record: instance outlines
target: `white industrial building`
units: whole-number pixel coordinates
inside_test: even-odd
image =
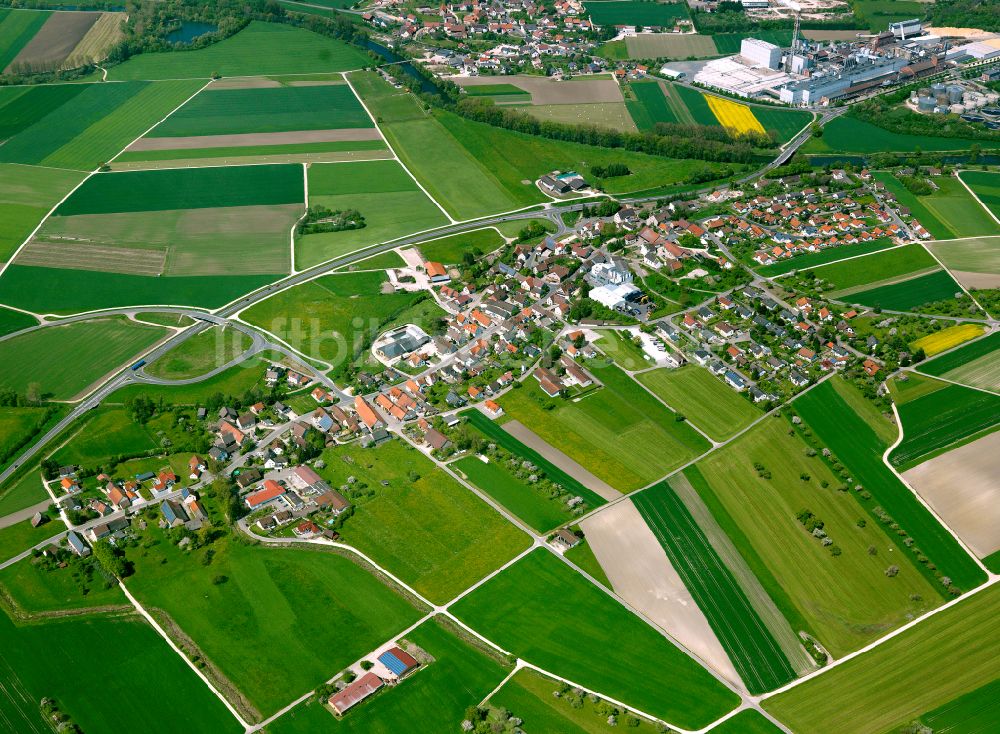
[[[740,62],[738,57],[727,57],[707,62],[694,77],[694,81],[707,87],[718,89],[740,96],[750,98],[776,95],[779,88],[793,81],[792,77],[783,72],[760,66],[752,67]]]
[[[588,297],[608,308],[613,309],[617,308],[625,303],[629,297],[639,292],[639,289],[633,285],[626,283],[613,286],[602,286],[589,290]]]
[[[765,67],[774,70],[779,69],[782,57],[782,52],[780,47],[772,43],[758,39],[746,38],[741,43],[740,55],[753,65]]]

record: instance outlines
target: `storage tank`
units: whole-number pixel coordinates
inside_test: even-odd
[[[950,111],[952,114],[956,114],[960,115],[965,113],[966,109],[964,105],[955,103],[950,106]]]
[[[964,88],[958,85],[952,85],[948,87],[948,94],[950,102],[954,104],[959,103],[963,98]]]
[[[934,110],[935,104],[935,100],[930,97],[919,97],[917,105],[919,111],[924,112],[930,112]]]
[[[936,83],[932,85],[932,90],[935,95],[946,93],[947,88],[945,84],[941,83]]]

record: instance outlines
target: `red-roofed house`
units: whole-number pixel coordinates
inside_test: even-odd
[[[286,489],[273,480],[265,480],[261,489],[247,496],[245,500],[248,507],[252,510],[263,506],[275,500],[286,493]]]

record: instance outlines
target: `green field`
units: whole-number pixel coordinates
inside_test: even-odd
[[[433,656],[433,661],[394,688],[387,689],[357,707],[341,719],[335,719],[329,709],[314,703],[302,704],[267,727],[270,734],[314,734],[325,731],[365,734],[396,734],[407,731],[418,721],[422,731],[445,732],[455,730],[468,707],[478,704],[503,679],[507,672],[494,656],[488,655],[459,637],[452,628],[435,621],[428,621],[403,638]]]
[[[159,443],[147,428],[131,419],[121,407],[101,406],[98,410],[92,411],[78,424],[73,427],[74,434],[62,445],[57,447],[51,456],[61,466],[72,464],[93,468],[111,457],[121,455],[133,455],[159,448]]]
[[[250,162],[258,162],[258,158],[269,156],[288,156],[329,153],[342,153],[358,151],[383,151],[388,149],[383,140],[361,140],[359,141],[338,141],[311,143],[242,146],[228,146],[207,148],[134,151],[126,151],[115,159],[115,167],[123,168],[117,164],[127,163],[180,160],[185,161],[203,161],[206,166],[210,159],[222,158]]]
[[[692,121],[696,124],[712,126],[720,124],[709,106],[704,94],[698,90],[677,84],[673,84],[668,87],[670,97],[674,105],[681,104],[687,109],[688,113],[684,117],[678,116],[680,122],[688,122]]]
[[[1000,391],[1000,332],[994,332],[986,337],[961,347],[927,362],[921,363],[919,368],[921,372],[931,375],[939,376],[976,387]]]
[[[995,172],[979,171],[962,171],[960,175],[961,181],[968,185],[985,206],[996,216],[1000,217],[1000,175]]]
[[[98,568],[95,561],[75,561],[62,568],[43,569],[33,558],[27,558],[0,571],[0,586],[21,613],[34,614],[110,606],[127,606],[128,602],[118,585]],[[91,575],[88,580],[83,568],[88,568]]]
[[[872,501],[883,508],[916,542],[917,546],[959,589],[967,590],[982,582],[985,576],[957,542],[882,461],[882,454],[886,446],[871,429],[847,404],[830,383],[824,383],[795,400],[794,407],[817,436],[852,473],[853,479],[872,495]],[[916,555],[904,550],[901,554],[919,568]]]
[[[41,426],[45,419],[45,409],[40,407],[0,407],[0,462],[23,437],[32,434]]]
[[[632,500],[666,553],[672,565],[704,614],[744,684],[750,692],[756,694],[775,689],[795,678],[795,672],[778,644],[763,623],[747,597],[681,500],[667,484],[660,484],[638,494]]]
[[[541,468],[549,479],[559,484],[573,493],[584,497],[592,508],[604,504],[605,500],[571,476],[551,463],[536,451],[527,446],[478,410],[469,410],[461,414],[469,420],[471,425],[492,441],[513,454],[519,456]]]
[[[613,360],[616,365],[627,371],[635,371],[653,366],[642,348],[631,341],[635,335],[632,331],[612,330],[602,332],[596,343],[602,352]]]
[[[3,343],[7,364],[0,379],[0,388],[11,389],[23,394],[33,384],[37,383],[39,393],[58,399],[71,398],[157,341],[165,332],[161,328],[138,324],[121,317],[110,317],[44,328],[13,338]]]
[[[656,34],[642,34],[619,41],[613,41],[602,45],[599,50],[599,55],[615,60],[660,58],[685,59],[689,57],[704,58],[720,55],[711,35],[655,33]]]
[[[996,624],[1000,588],[993,586],[906,631],[869,652],[855,658],[832,670],[765,702],[763,707],[799,734],[818,734],[835,731],[841,734],[881,734],[908,723],[927,711],[1000,677],[1000,659],[994,654],[1000,642],[1000,625]],[[951,731],[945,727],[933,731]]]
[[[268,364],[267,358],[280,361],[281,355],[273,353],[263,353],[212,377],[189,385],[171,386],[147,385],[131,385],[117,391],[108,399],[118,403],[123,403],[129,398],[142,394],[156,400],[162,399],[166,404],[192,405],[205,402],[216,393],[236,397],[255,387],[263,387],[264,374]]]
[[[691,730],[707,724],[739,703],[735,694],[727,690],[706,670],[615,600],[574,572],[544,549],[537,549],[457,603],[451,610],[457,617],[505,649],[546,670],[677,725]]]
[[[888,25],[894,22],[908,20],[914,18],[923,18],[927,13],[927,8],[924,3],[914,0],[851,0],[850,5],[855,14],[868,22],[870,31],[877,33],[885,30]]]
[[[199,89],[199,81],[173,80],[155,83],[133,82],[118,84],[88,84],[82,92],[74,96],[5,143],[0,149],[0,161],[41,165],[60,168],[91,170],[114,156]]]
[[[236,329],[226,329],[215,326],[205,330],[186,340],[163,356],[146,366],[145,371],[152,376],[164,379],[184,379],[199,376],[226,364],[250,348],[252,340],[247,334]]]
[[[110,70],[108,75],[110,80],[184,78],[197,77],[208,79],[214,72],[226,76],[288,74],[343,71],[364,66],[372,62],[362,51],[344,42],[290,26],[252,21],[248,27],[231,37],[206,47],[194,50],[141,54]]]
[[[0,164],[0,209],[4,213],[0,220],[0,261],[4,261],[23,243],[52,207],[82,179],[82,174],[77,172],[12,164]]]
[[[348,86],[342,84],[318,86],[208,90],[199,94],[159,125],[148,136],[152,138],[280,132],[303,130],[323,130],[341,128],[368,128],[374,125]]]
[[[0,493],[0,517],[7,515],[43,502],[49,498],[41,482],[40,471],[36,467],[27,470],[20,477],[16,474],[9,479]],[[0,422],[5,419],[0,413]]]
[[[618,0],[616,1],[601,1],[585,2],[584,7],[592,22],[597,25],[626,25],[672,27],[677,20],[690,18],[686,2],[647,2],[640,0]]]
[[[838,481],[819,457],[807,457],[802,440],[788,434],[787,422],[771,418],[684,473],[795,631],[806,631],[816,636],[832,655],[840,657],[908,621],[912,614],[928,610],[937,600],[937,593],[915,569],[904,566],[896,578],[888,580],[883,573],[891,558],[905,551],[871,522],[859,529],[856,522],[866,514],[851,497],[835,491]],[[836,557],[801,525],[796,515],[806,508],[825,523],[825,532],[843,552]],[[878,548],[878,556],[868,555],[869,546]],[[763,466],[761,473],[754,469],[755,462]]]
[[[304,180],[302,167],[298,165],[269,165],[156,170],[109,173],[92,176],[53,212],[55,217],[114,213],[304,203]]]
[[[420,612],[349,558],[337,553],[291,548],[276,549],[253,546],[227,538],[217,540],[210,549],[186,552],[165,537],[164,532],[151,523],[145,535],[160,542],[151,548],[131,548],[127,556],[135,565],[135,575],[129,579],[129,588],[146,606],[164,611],[262,714],[268,715],[334,675],[339,670],[418,619]],[[214,551],[207,566],[203,561],[208,550]],[[212,580],[224,575],[221,584]]]
[[[835,118],[826,124],[821,138],[813,138],[803,146],[802,152],[818,154],[835,153],[855,153],[864,154],[888,152],[939,151],[966,151],[973,145],[983,146],[984,141],[980,140],[905,134],[885,129],[853,117],[849,114]]]
[[[888,239],[878,239],[872,241],[838,246],[826,249],[816,253],[808,253],[792,257],[757,269],[760,274],[766,277],[772,277],[780,275],[796,270],[803,270],[861,255],[865,255],[894,246],[893,242]]]
[[[351,80],[371,111],[394,150],[435,199],[457,218],[472,218],[540,203],[547,199],[532,182],[552,170],[577,170],[586,173],[592,166],[620,162],[626,164],[632,174],[602,182],[608,193],[624,193],[655,188],[681,182],[694,170],[704,170],[705,162],[662,158],[624,150],[602,148],[518,133],[471,121],[443,111],[425,113],[412,95],[400,93],[372,73],[352,74]]]
[[[617,728],[607,722],[607,715],[602,712],[588,696],[576,698],[562,692],[557,698],[554,693],[561,690],[561,684],[530,669],[521,669],[498,691],[489,700],[490,706],[506,709],[513,716],[523,720],[526,732],[558,732],[562,734],[609,734]],[[639,720],[639,724],[628,728],[637,732],[653,732],[653,728],[647,720]]]
[[[919,243],[888,249],[857,259],[825,265],[813,269],[816,276],[828,282],[839,291],[858,289],[867,285],[898,278],[910,274],[937,267],[936,261]]]
[[[1000,274],[1000,238],[992,236],[941,242],[928,243],[928,246],[947,268],[953,270],[977,273]]]
[[[857,290],[836,296],[840,300],[871,306],[876,306],[886,309],[904,311],[917,309],[922,305],[955,297],[962,290],[947,271],[942,269],[937,271],[898,282],[866,290]]]
[[[895,196],[899,204],[910,209],[912,215],[937,239],[948,239],[992,234],[997,231],[997,224],[989,214],[969,193],[959,180],[949,177],[937,177],[931,180],[939,188],[929,196],[915,196],[892,173],[876,172],[873,177],[885,184],[887,190]]]
[[[51,16],[51,12],[13,9],[4,11],[0,18],[0,73],[10,65],[18,54],[31,40]]]
[[[576,401],[547,398],[533,378],[526,380],[522,389],[506,393],[504,407],[509,417],[518,420],[549,443],[568,455],[601,479],[622,492],[633,490],[657,480],[709,448],[707,440],[683,422],[677,420],[675,414],[652,399],[643,388],[617,367],[610,365],[603,367],[593,361],[586,366],[603,385]]]
[[[278,279],[283,275],[182,276],[160,277],[57,268],[22,266],[13,263],[0,278],[0,301],[39,313],[77,313],[96,309],[148,304],[162,305],[167,304],[195,306],[214,309]]]
[[[0,140],[6,140],[33,124],[86,89],[88,85],[78,84],[55,84],[31,86],[7,86],[0,89],[0,108],[2,115],[0,122]]]
[[[368,495],[356,497],[357,510],[339,531],[346,542],[354,546],[436,604],[449,600],[529,546],[529,538],[469,490],[462,486],[418,451],[398,440],[367,450],[353,446],[328,449],[323,455],[327,465],[318,472],[334,487],[345,486],[350,475],[367,485]]]
[[[419,187],[396,160],[373,161],[323,164],[312,164],[309,168],[309,206],[321,205],[333,210],[357,209],[365,218],[366,226],[361,229],[304,235],[296,241],[297,267],[305,268],[360,248],[447,224],[447,218]]]
[[[659,369],[639,374],[637,379],[665,402],[717,441],[728,439],[745,428],[762,415],[762,411],[703,368],[688,365],[678,369]]]
[[[990,731],[1000,719],[1000,677],[968,693],[962,695],[920,716],[919,721],[936,732],[948,732],[952,734],[976,734]]]
[[[758,712],[754,710],[745,710],[710,730],[711,734],[777,734],[782,731]]]
[[[891,452],[890,461],[894,466],[909,468],[944,451],[951,446],[964,443],[970,438],[997,425],[1000,421],[1000,396],[959,385],[950,384],[929,394],[901,405],[897,406],[904,434],[903,441]]]
[[[637,126],[641,130],[653,130],[656,123],[663,122],[674,123],[679,121],[668,105],[664,91],[660,84],[654,83],[633,83],[630,88],[636,99],[634,100],[626,99],[626,106]]]
[[[522,107],[522,111],[541,120],[574,125],[590,125],[628,132],[636,131],[636,125],[627,107],[624,102],[604,102],[602,103],[556,104],[533,105]]]
[[[6,560],[61,533],[65,532],[66,528],[61,522],[55,521],[46,522],[37,528],[33,528],[28,520],[24,520],[8,527],[0,529],[0,559]]]
[[[0,716],[8,730],[26,734],[49,734],[52,730],[41,716],[37,702],[43,697],[55,698],[61,710],[69,714],[82,731],[93,732],[131,730],[165,734],[178,731],[211,734],[243,731],[236,719],[153,630],[136,616],[87,616],[16,626],[0,611],[0,675],[6,683],[0,696]],[[58,651],[59,664],[54,664],[54,657],[41,651]],[[101,671],[101,675],[80,675],[81,670]],[[109,644],[88,644],[101,640]]]
[[[4,336],[38,324],[38,320],[26,313],[3,307],[0,307],[0,336]]]
[[[482,229],[430,241],[420,243],[419,249],[426,261],[435,261],[447,264],[461,264],[466,253],[470,253],[477,258],[484,254],[492,252],[504,244],[504,240],[495,229]]]
[[[355,358],[364,338],[375,336],[422,307],[423,294],[402,292],[389,294],[380,294],[381,285],[388,280],[384,272],[372,271],[324,276],[280,292],[244,311],[241,317],[249,323],[272,333],[309,358],[329,362],[341,367],[349,363]],[[427,315],[444,313],[429,300],[432,309]],[[430,329],[430,324],[424,321],[423,326]]]
[[[485,463],[477,456],[469,456],[454,463],[452,467],[462,473],[468,481],[479,488],[538,532],[543,533],[551,530],[571,520],[573,516],[567,507],[564,500],[557,498],[549,498],[526,482],[518,478],[502,464],[495,461]]]

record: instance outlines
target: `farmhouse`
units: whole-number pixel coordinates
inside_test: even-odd
[[[405,651],[398,647],[394,646],[378,656],[377,660],[388,669],[395,680],[400,679],[419,666],[418,661]]]
[[[338,715],[342,715],[351,708],[375,693],[384,685],[383,680],[372,672],[368,672],[347,686],[342,690],[330,697],[328,703]]]

